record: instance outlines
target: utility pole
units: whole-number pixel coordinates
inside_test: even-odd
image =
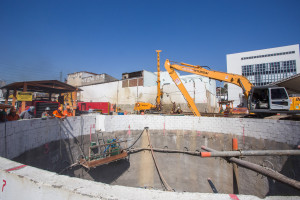
[[[156,105],[159,111],[160,110],[161,110],[160,106],[161,102],[159,101],[161,101],[161,97],[162,93],[161,95],[160,84],[160,57],[159,52],[160,54],[161,50],[156,50],[157,54],[157,94]]]
[[[60,73],[60,80],[62,83],[62,70]]]

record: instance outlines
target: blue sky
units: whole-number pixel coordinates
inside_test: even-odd
[[[69,73],[80,71],[88,71],[96,73],[106,73],[120,79],[122,73],[143,70],[156,71],[156,48],[161,50],[161,64],[163,69],[165,59],[199,65],[206,65],[215,70],[226,71],[226,54],[296,44],[300,44],[300,0],[273,0],[249,1],[233,0],[197,1],[187,0],[183,1],[171,0],[121,0],[117,1],[87,0],[74,0],[70,1],[54,0],[18,0],[0,0],[0,78],[8,82],[29,80],[58,79],[62,70],[64,78]]]

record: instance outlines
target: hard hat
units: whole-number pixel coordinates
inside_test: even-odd
[[[63,110],[62,107],[59,107],[58,110],[62,111]]]
[[[32,113],[35,109],[35,107],[34,106],[30,106],[30,109],[29,109]]]
[[[47,111],[50,111],[50,108],[48,107],[47,106],[45,110]]]

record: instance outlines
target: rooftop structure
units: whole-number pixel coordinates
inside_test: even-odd
[[[101,83],[109,82],[119,80],[109,75],[104,73],[102,74],[98,74],[90,72],[84,71],[80,71],[82,72],[76,72],[69,74],[68,75],[67,79],[67,83],[73,86],[78,87],[83,86],[96,84]]]

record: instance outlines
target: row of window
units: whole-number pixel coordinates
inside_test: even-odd
[[[296,66],[296,62],[295,60],[291,60],[289,61],[275,62],[269,63],[265,63],[253,65],[248,65],[242,66],[242,75],[246,77],[253,85],[260,86],[268,84],[291,76],[296,74],[297,73]]]
[[[275,82],[282,79],[289,77],[293,75],[295,75],[295,73],[291,72],[290,73],[286,73],[284,74],[280,73],[274,74],[268,74],[264,75],[258,74],[254,75],[246,76],[247,78],[253,85],[258,86],[262,86],[270,83]]]
[[[268,73],[266,72],[274,73],[278,73],[282,71],[292,71],[296,70],[296,62],[295,60],[292,60],[288,61],[276,62],[268,63],[264,63],[252,65],[248,65],[242,66],[242,73],[253,74],[256,72],[261,73]]]
[[[270,54],[261,55],[246,57],[242,57],[241,60],[253,59],[265,57],[276,56],[289,54],[293,54],[296,52],[294,51],[288,51],[290,52],[285,52]]]

